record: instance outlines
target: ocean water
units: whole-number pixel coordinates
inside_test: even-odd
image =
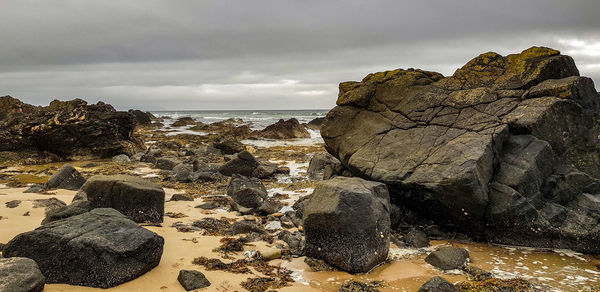
[[[208,123],[212,123],[232,118],[241,119],[250,125],[253,129],[258,130],[263,129],[267,126],[276,122],[280,119],[285,119],[296,118],[301,123],[306,123],[316,118],[325,116],[329,110],[325,109],[320,109],[316,110],[254,110],[220,111],[153,111],[151,113],[158,117],[167,116],[170,118],[165,120],[165,125],[169,124],[181,117],[190,117],[199,122]]]

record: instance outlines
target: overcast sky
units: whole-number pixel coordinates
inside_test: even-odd
[[[447,75],[480,53],[493,51],[503,54],[515,53],[534,45],[552,47],[573,56],[582,75],[591,77],[600,85],[600,1],[596,0],[521,0],[497,1],[475,0],[449,1],[351,0],[337,1],[313,0],[164,1],[142,0],[112,1],[52,1],[0,0],[0,95],[11,95],[29,103],[44,105],[54,99],[69,99],[80,97],[92,102],[103,100],[121,109],[138,108],[147,110],[270,109],[316,109],[334,107],[339,81],[359,80],[369,72],[411,67],[437,71]]]

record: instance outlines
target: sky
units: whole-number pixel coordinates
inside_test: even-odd
[[[80,97],[90,102],[105,101],[119,109],[168,110],[294,109],[326,109],[335,106],[339,82],[362,79],[367,73],[402,68],[419,68],[449,75],[481,52],[493,51],[504,55],[519,52],[534,45],[552,47],[574,58],[582,76],[588,76],[600,85],[600,0],[504,0],[427,0],[413,1],[390,0],[296,1],[278,0],[158,1],[154,0],[100,1],[63,0],[57,1],[27,0],[0,0],[0,95],[10,95],[31,104],[46,105],[53,99],[65,100]]]

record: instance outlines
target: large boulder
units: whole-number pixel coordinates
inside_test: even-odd
[[[46,184],[45,187],[49,189],[57,188],[61,189],[74,190],[78,190],[86,181],[84,177],[71,165],[65,165],[52,175]]]
[[[46,283],[57,283],[104,288],[110,288],[134,279],[142,275],[159,264],[162,254],[164,242],[163,238],[152,232],[145,229],[113,209],[95,209],[90,212],[60,220],[44,225],[32,231],[20,234],[7,243],[3,251],[3,257],[26,257],[34,260],[38,264],[41,271],[46,278]]]
[[[267,196],[267,191],[265,187],[262,183],[260,179],[251,177],[247,177],[240,175],[234,174],[228,186],[227,190],[227,194],[234,199],[235,202],[240,205],[247,208],[260,208]]]
[[[600,245],[596,244],[600,238],[600,180],[600,126],[598,122],[600,98],[591,79],[580,76],[572,58],[552,49],[534,47],[517,54],[506,56],[487,52],[472,60],[448,78],[438,73],[411,69],[368,74],[361,82],[341,82],[337,106],[329,112],[321,130],[328,152],[335,156],[354,175],[385,183],[388,187],[392,202],[407,208],[447,228],[470,234],[473,238],[508,244],[519,244],[543,247],[572,248],[580,251],[599,253]]]
[[[119,154],[132,154],[144,147],[142,140],[134,136],[135,118],[131,113],[117,111],[110,105],[100,102],[94,105],[89,105],[81,99],[76,99],[71,101],[52,101],[48,107],[34,107],[22,104],[13,100],[4,119],[0,119],[0,151],[22,151],[29,150],[52,153],[66,159],[87,158],[103,158],[112,157]],[[10,99],[5,97],[0,103]]]
[[[122,213],[135,222],[148,222],[159,223],[163,221],[164,211],[165,193],[162,188],[151,182],[134,176],[120,175],[107,176],[100,175],[91,177],[81,188],[90,203],[90,208],[113,208]]]
[[[35,261],[31,259],[22,257],[12,257],[10,258],[0,258],[0,291],[7,292],[40,292],[44,290],[45,282],[45,278]]]
[[[306,240],[305,252],[307,256],[322,259],[329,263],[349,272],[356,273],[367,272],[387,259],[389,249],[390,219],[390,208],[389,195],[385,184],[368,181],[358,178],[338,177],[318,184],[303,211],[303,224]]]
[[[224,175],[228,176],[232,176],[234,174],[239,174],[245,176],[251,176],[254,171],[259,165],[259,163],[253,155],[247,151],[242,151],[242,152],[235,154],[233,158],[225,164],[219,168],[219,172]]]
[[[287,120],[281,119],[274,124],[268,126],[264,129],[258,132],[257,134],[259,137],[271,139],[282,139],[305,138],[310,138],[310,134],[303,125],[299,123],[297,119],[293,118]]]
[[[459,248],[455,247],[446,246],[440,248],[435,251],[430,253],[425,259],[426,262],[439,269],[444,270],[449,270],[460,269],[466,266],[470,258],[469,254],[467,250],[463,248]]]

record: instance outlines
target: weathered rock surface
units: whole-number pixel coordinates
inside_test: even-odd
[[[297,119],[293,118],[287,120],[282,119],[274,124],[268,126],[264,129],[258,132],[257,136],[264,138],[273,139],[282,139],[305,138],[310,138],[310,134],[303,125],[299,123]]]
[[[90,203],[91,208],[111,208],[115,209],[136,222],[149,222],[158,223],[163,222],[165,194],[164,190],[155,184],[151,182],[135,176],[120,175],[108,176],[99,175],[91,177],[82,187],[82,192],[86,193],[87,199]]]
[[[177,279],[184,289],[187,291],[209,287],[212,284],[205,278],[204,274],[199,271],[191,270],[181,270],[179,274]]]
[[[150,113],[137,110],[130,109],[128,112],[134,116],[135,120],[138,125],[150,125],[152,122],[152,117],[153,117]]]
[[[418,292],[456,292],[461,291],[452,284],[445,279],[444,278],[439,276],[435,276],[426,282],[419,288]]]
[[[314,155],[311,159],[307,170],[307,174],[310,179],[317,180],[323,179],[324,172],[326,167],[329,166],[335,169],[339,168],[340,162],[334,157],[330,154],[326,153],[319,153]]]
[[[3,257],[25,257],[33,259],[38,264],[41,271],[46,278],[46,283],[59,283],[104,288],[110,288],[139,277],[159,264],[163,249],[164,242],[163,238],[154,233],[143,228],[113,209],[95,209],[86,213],[50,223],[42,226],[32,231],[20,234],[8,242],[3,252]]]
[[[354,175],[385,183],[389,189],[392,203],[402,205],[444,227],[466,233],[475,238],[501,243],[546,247],[570,248],[585,252],[598,253],[600,236],[600,127],[598,121],[600,110],[600,98],[590,78],[580,77],[572,58],[552,49],[533,47],[518,54],[503,56],[493,53],[485,53],[472,60],[448,78],[438,73],[411,69],[368,74],[361,82],[341,82],[337,106],[329,112],[321,129],[327,150],[341,161]]]
[[[86,182],[85,178],[71,165],[63,165],[56,173],[52,175],[48,181],[45,186],[48,189],[59,188],[57,189],[77,190]]]
[[[41,223],[43,225],[55,221],[67,218],[85,213],[91,211],[91,206],[89,201],[80,200],[74,202],[69,205],[50,209],[46,209],[46,216]]]
[[[7,110],[3,110],[4,118],[0,120],[0,151],[21,151],[32,150],[41,152],[46,151],[57,155],[63,158],[78,158],[82,157],[97,158],[111,157],[120,154],[132,154],[139,150],[144,148],[142,141],[134,136],[135,120],[134,116],[127,112],[118,112],[110,105],[100,102],[94,105],[88,105],[85,101],[78,99],[63,102],[56,100],[46,107],[34,107],[23,104],[17,100],[13,100],[9,97],[4,97],[0,102],[6,102],[11,104]]]
[[[359,178],[352,178],[339,177],[318,183],[303,212],[303,224],[306,240],[305,252],[307,256],[322,259],[329,263],[349,272],[366,272],[387,259],[389,248],[390,216],[390,207],[389,196],[386,186],[381,183],[367,181]]]
[[[451,247],[442,247],[431,253],[425,258],[426,262],[439,269],[444,270],[460,269],[467,265],[469,258],[469,254],[467,250],[463,248]]]
[[[261,178],[267,178],[279,173],[285,173],[285,170],[279,168],[276,164],[266,161],[258,161],[252,154],[247,151],[243,151],[233,155],[229,161],[223,165],[219,167],[218,171],[225,176],[232,176],[233,174],[237,174],[245,176],[249,176]]]
[[[244,144],[235,139],[234,137],[230,136],[221,136],[216,139],[213,143],[214,148],[219,149],[224,154],[228,154],[228,155],[237,153],[241,152],[245,150],[245,148]]]
[[[324,122],[325,118],[321,117],[320,117],[312,120],[305,124],[308,129],[316,130],[320,130],[321,127],[323,122]]]
[[[166,170],[173,170],[175,166],[179,165],[182,163],[179,159],[172,157],[160,157],[162,158],[157,158],[155,161],[155,167],[159,169]]]
[[[0,291],[7,292],[40,292],[44,290],[45,282],[45,278],[41,272],[36,262],[31,259],[23,257],[13,257],[9,258],[0,258]]]
[[[236,203],[244,207],[249,208],[259,208],[267,197],[267,192],[265,187],[262,183],[260,179],[234,174],[228,186],[227,193],[229,196],[233,198]]]

